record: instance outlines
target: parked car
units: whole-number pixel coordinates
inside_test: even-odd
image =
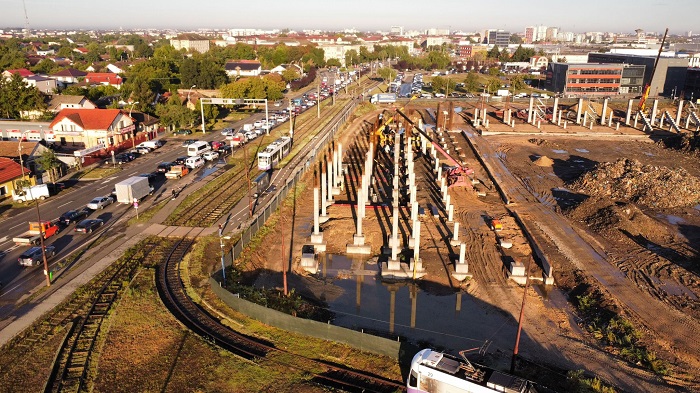
[[[100,219],[86,219],[78,223],[74,229],[74,232],[83,233],[91,233],[95,230],[104,225],[104,221]]]
[[[235,134],[235,130],[231,128],[224,128],[221,132],[222,135],[225,136],[231,136]]]
[[[28,267],[43,264],[43,259],[42,248],[39,246],[29,248],[18,257],[18,261],[20,265]],[[47,259],[55,255],[55,246],[49,245],[44,248]]]
[[[161,162],[157,167],[157,172],[164,173],[168,172],[170,169],[172,165],[170,162]]]
[[[185,160],[189,157],[186,156],[182,156],[184,157],[179,157],[175,159],[172,163],[172,165],[183,165],[185,164]]]
[[[135,156],[129,153],[120,153],[122,154],[115,155],[114,160],[116,164],[124,164],[133,161],[135,158]]]
[[[56,182],[58,183],[46,183],[50,193],[52,194],[56,194],[66,188],[66,184],[61,182]]]
[[[106,206],[111,205],[114,201],[114,199],[110,196],[100,196],[102,197],[97,197],[92,199],[87,205],[86,207],[92,210],[102,209]]]
[[[141,147],[136,147],[133,149],[132,150],[141,155],[150,153],[153,150],[149,148],[144,146],[139,146]]]
[[[183,147],[186,147],[193,143],[197,142],[197,140],[193,139],[186,139],[182,144]]]
[[[210,161],[218,159],[219,155],[219,153],[215,151],[208,151],[204,153],[203,152],[202,159],[203,157],[206,161]]]
[[[59,223],[66,225],[66,226],[85,218],[90,214],[90,210],[86,208],[70,210],[62,214],[59,219]]]
[[[230,154],[231,154],[232,150],[232,147],[229,145],[222,145],[218,150],[219,154],[223,156]]]
[[[152,185],[156,180],[160,172],[153,172],[149,173],[143,173],[136,176],[143,177],[144,177],[148,178],[148,182]]]
[[[192,131],[188,129],[179,129],[175,131],[174,130],[173,135],[191,135],[192,133]]]

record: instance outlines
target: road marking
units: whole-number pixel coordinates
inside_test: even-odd
[[[24,225],[24,223],[19,223],[21,224],[18,224],[12,227],[11,227],[7,229],[13,229],[18,227]]]
[[[100,190],[109,186],[107,185],[100,187],[95,190]]]
[[[131,173],[127,176],[132,176],[136,174],[137,173],[139,172],[137,171]]]
[[[4,243],[6,241],[10,239],[6,236],[5,236],[1,238],[0,239],[0,244]]]
[[[62,207],[67,205],[73,202],[72,200],[70,201],[69,201],[60,205],[56,206],[58,207]]]

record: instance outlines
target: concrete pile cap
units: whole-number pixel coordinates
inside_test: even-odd
[[[552,166],[554,163],[554,161],[548,157],[546,156],[541,156],[535,160],[534,163],[536,165],[545,167]]]
[[[670,168],[662,166],[645,165],[636,160],[623,158],[614,162],[602,163],[594,170],[586,173],[577,179],[571,184],[571,188],[575,191],[598,197],[608,196],[614,199],[630,201],[642,205],[654,208],[666,208],[689,207],[697,205],[700,201],[700,179],[691,175],[683,168]]]

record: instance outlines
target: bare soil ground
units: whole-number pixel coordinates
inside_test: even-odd
[[[566,136],[559,135],[562,128],[537,130],[535,126],[523,124],[524,135],[488,136],[488,141],[495,146],[501,161],[541,203],[566,216],[588,233],[598,247],[603,248],[612,261],[629,279],[631,284],[644,289],[648,294],[697,319],[700,314],[697,254],[700,244],[700,215],[694,206],[669,209],[653,208],[603,196],[590,197],[572,192],[570,183],[599,164],[632,157],[645,165],[685,169],[690,176],[700,176],[700,166],[694,155],[672,150],[650,140],[639,140],[640,132],[625,128],[611,137],[609,129],[570,127]],[[524,288],[507,279],[509,261],[516,260],[525,263],[532,259],[532,251],[523,234],[500,199],[493,184],[460,134],[451,132],[442,134],[453,155],[475,170],[474,178],[480,180],[487,196],[478,196],[469,188],[451,188],[456,218],[460,223],[460,238],[466,245],[472,279],[462,282],[453,279],[455,249],[449,246],[453,225],[446,223],[446,213],[442,210],[438,218],[423,216],[421,256],[428,273],[420,285],[450,291],[461,290],[518,318]],[[552,368],[555,377],[568,370],[583,369],[624,391],[694,391],[698,384],[698,371],[692,360],[687,363],[668,349],[656,343],[653,331],[645,331],[641,342],[671,364],[670,375],[664,378],[621,358],[618,350],[602,344],[583,328],[581,317],[570,303],[584,285],[589,291],[598,284],[564,261],[558,261],[554,287],[533,286],[528,289],[525,330],[532,341],[521,343],[520,353],[527,358]],[[312,201],[310,176],[297,203],[286,207],[277,223],[254,254],[250,268],[273,273],[256,276],[258,285],[280,287],[279,274],[283,243],[287,259],[291,240],[292,267],[299,275],[289,275],[289,280],[304,280],[302,271],[297,269],[301,247],[308,242],[312,227],[313,205],[300,201]],[[354,207],[338,203],[329,207],[330,220],[322,225],[328,253],[343,254],[355,231]],[[364,222],[364,231],[375,257],[391,229],[391,208],[387,206],[369,210]],[[351,156],[362,157],[367,148],[367,130],[377,112],[355,121],[343,138],[347,163]],[[431,164],[416,157],[416,178],[419,185],[418,199],[421,206],[440,205],[434,184]],[[499,351],[488,356],[492,363],[507,369],[510,354]],[[410,209],[402,209],[400,231],[405,242],[411,230],[404,218],[410,215]],[[355,202],[351,177],[348,186],[336,201]],[[497,234],[487,226],[489,218],[501,218],[505,227]],[[497,347],[512,347],[512,337],[496,337]],[[620,311],[614,299],[606,299],[599,307]],[[506,250],[498,246],[499,237],[511,241],[514,247]],[[454,129],[465,128],[463,117],[454,116]],[[538,266],[532,262],[531,278],[542,277]],[[377,171],[390,164],[380,154]],[[473,113],[473,107],[465,106],[465,113]],[[499,120],[490,117],[493,125]],[[543,244],[545,250],[553,245]]]

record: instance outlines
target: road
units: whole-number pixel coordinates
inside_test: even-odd
[[[557,248],[561,254],[573,263],[576,267],[595,279],[641,323],[647,328],[655,332],[656,337],[670,349],[691,365],[700,364],[700,342],[698,338],[700,327],[696,321],[672,307],[663,303],[641,290],[618,269],[606,259],[604,250],[583,233],[573,227],[568,220],[537,201],[505,166],[489,143],[471,128],[465,134],[476,149],[490,172],[506,195],[509,202],[508,208],[541,230]]]

